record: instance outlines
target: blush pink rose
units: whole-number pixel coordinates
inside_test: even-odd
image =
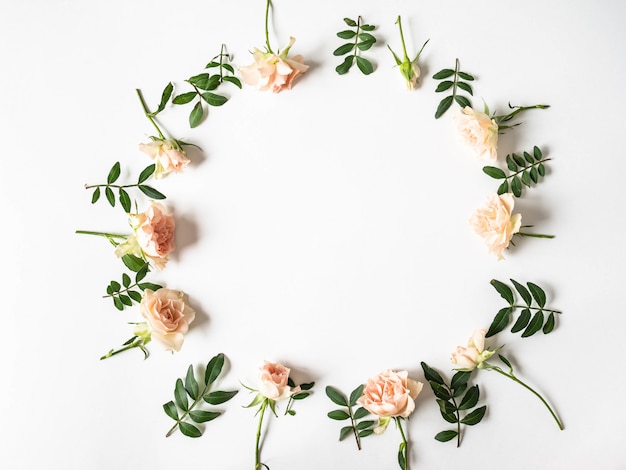
[[[196,312],[187,303],[184,293],[180,291],[163,288],[154,291],[147,289],[145,290],[140,305],[140,312],[150,325],[152,339],[162,344],[166,350],[179,351],[183,343],[184,337],[195,317]]]
[[[467,106],[453,115],[453,120],[460,135],[468,147],[481,159],[490,162],[495,162],[497,158],[498,130],[498,126],[496,122],[484,113],[475,110]]]
[[[172,172],[180,173],[190,161],[183,150],[177,142],[168,138],[167,140],[155,140],[147,144],[141,143],[139,149],[155,160],[155,170],[154,175],[156,179],[161,178]]]
[[[142,213],[136,214],[131,216],[131,222],[134,228],[136,241],[143,253],[153,261],[157,268],[163,269],[168,261],[168,256],[175,248],[174,240],[175,224],[173,216],[166,211],[163,205],[155,201],[151,201],[151,205],[149,209]]]
[[[423,383],[408,378],[408,371],[401,371],[397,372],[388,370],[368,380],[362,395],[357,401],[358,404],[366,409],[373,414],[382,417],[399,417],[406,418],[414,411],[415,405],[414,401],[421,391],[423,387]]]
[[[452,352],[452,363],[456,365],[456,370],[469,371],[473,370],[480,365],[494,354],[494,351],[485,350],[485,337],[487,330],[485,329],[479,329],[473,332],[473,336],[469,339],[467,347],[458,346],[456,352]]]
[[[304,64],[304,59],[300,54],[289,58],[288,55],[289,50],[295,42],[295,38],[291,37],[288,46],[277,55],[269,52],[265,53],[255,48],[253,52],[254,63],[239,68],[240,76],[246,84],[253,86],[262,91],[271,90],[276,93],[284,89],[291,89],[293,83],[297,76],[307,71],[309,66]]]
[[[299,392],[299,387],[291,388],[288,384],[290,369],[279,363],[275,363],[264,361],[264,365],[260,368],[259,387],[259,393],[267,398],[276,401],[287,399],[294,393]]]
[[[470,225],[477,234],[483,238],[488,248],[490,253],[494,254],[499,260],[504,259],[502,253],[509,245],[511,239],[515,233],[519,232],[521,225],[521,214],[512,215],[514,204],[514,199],[512,193],[506,193],[501,195],[494,194],[490,195],[484,206],[476,210],[470,219]]]

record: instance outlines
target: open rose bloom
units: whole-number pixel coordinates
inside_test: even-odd
[[[157,269],[163,269],[168,261],[168,256],[175,248],[174,240],[175,224],[173,216],[167,212],[163,205],[152,200],[149,209],[144,212],[136,214],[130,214],[130,222],[135,233],[123,243],[116,247],[116,255],[120,257],[126,254],[132,254],[136,256],[149,258]]]
[[[289,58],[288,53],[295,41],[295,38],[291,37],[288,46],[278,54],[267,52],[263,52],[256,48],[253,50],[254,63],[239,68],[240,76],[246,84],[253,86],[262,91],[271,90],[276,93],[284,89],[291,89],[293,83],[297,76],[307,71],[309,66],[304,64],[304,59],[300,54]]]
[[[453,115],[453,120],[459,133],[466,145],[472,149],[476,156],[485,161],[494,163],[497,159],[498,127],[495,121],[484,113],[475,110],[467,106]]]
[[[494,254],[500,260],[504,258],[502,254],[504,250],[508,247],[512,236],[520,230],[521,224],[521,214],[512,215],[514,204],[514,199],[512,193],[506,193],[501,195],[494,194],[490,195],[484,206],[476,210],[470,219],[470,224],[475,232],[483,238],[488,248],[490,253]]]
[[[401,417],[406,418],[414,411],[415,407],[414,401],[421,391],[423,387],[423,383],[408,378],[408,371],[397,371],[387,370],[372,378],[368,379],[362,395],[357,401],[358,404],[366,409],[373,414],[383,418]],[[379,434],[385,431],[386,424],[375,429],[375,433]]]
[[[140,304],[140,311],[142,315],[147,321],[151,329],[151,338],[161,344],[166,350],[177,351],[181,349],[184,339],[184,335],[188,332],[189,326],[195,318],[196,311],[187,304],[185,294],[180,291],[162,288],[155,291],[146,288]]]
[[[469,371],[473,370],[480,365],[494,354],[495,351],[485,350],[485,337],[487,330],[485,329],[477,329],[470,338],[467,347],[458,346],[456,352],[452,352],[452,363],[455,364],[457,370],[465,371]]]
[[[183,171],[184,167],[190,162],[185,153],[177,142],[168,138],[167,140],[155,140],[147,144],[142,143],[138,146],[140,150],[155,160],[155,169],[154,176],[158,179],[163,177],[173,172],[179,173]]]
[[[288,384],[290,369],[279,363],[275,363],[264,361],[264,365],[259,370],[259,393],[265,397],[272,400],[277,401],[283,400],[288,398],[293,394],[299,391],[299,387],[291,388]]]

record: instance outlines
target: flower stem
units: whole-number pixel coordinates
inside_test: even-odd
[[[91,231],[81,230],[76,230],[75,233],[78,234],[82,234],[100,236],[110,239],[114,238],[121,239],[127,239],[128,235],[121,234],[117,234],[102,232]]]
[[[546,109],[550,107],[549,105],[538,104],[531,106],[525,106],[511,107],[516,109],[510,113],[506,115],[498,116],[494,116],[493,118],[498,125],[502,122],[506,122],[511,120],[518,114],[524,111],[532,109]]]
[[[409,61],[405,43],[405,39],[403,34],[403,30],[401,21],[401,17],[402,16],[398,15],[396,24],[397,22],[397,25],[398,23],[401,40],[403,50],[404,58],[405,61]]]
[[[260,440],[262,428],[262,424],[265,410],[268,405],[268,400],[267,398],[262,402],[259,413],[259,418],[256,436],[255,447],[255,470],[259,470],[262,464],[260,460]],[[268,5],[270,1],[268,0]]]
[[[267,0],[266,2],[265,21],[265,35],[267,52],[273,54],[273,52],[270,44],[269,35],[269,12],[271,0]]]
[[[402,470],[408,470],[409,466],[408,457],[408,444],[402,425],[402,417],[394,417],[396,423],[401,435],[402,441],[400,448],[400,452],[403,456],[404,460],[404,466],[401,465]]]
[[[556,422],[560,430],[565,429],[555,413],[544,398],[536,391],[531,387],[519,379],[514,375],[512,369],[509,374],[505,372],[500,368],[496,366],[493,366],[487,363],[483,363],[483,368],[495,371],[521,385],[530,391],[541,400],[541,401],[549,411],[552,416]]]
[[[140,90],[136,89],[137,94],[143,109],[145,115],[155,128],[157,131],[159,136],[162,140],[166,140],[166,138],[153,118],[152,114],[151,114],[147,108],[147,106]]]
[[[540,234],[539,234],[524,232],[518,232],[513,235],[516,235],[522,237],[528,237],[541,238],[552,239],[556,237],[554,235]]]
[[[144,348],[143,339],[141,338],[136,338],[135,340],[121,348],[116,350],[111,350],[105,355],[100,358],[100,361],[110,357],[123,352],[137,347],[141,349],[147,359],[148,355],[148,351]]]

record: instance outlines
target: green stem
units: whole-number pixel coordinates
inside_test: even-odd
[[[457,87],[458,74],[460,66],[458,57],[457,59],[456,57],[455,63],[455,67],[453,84],[452,93],[453,99],[457,98],[456,97]]]
[[[539,234],[523,232],[516,232],[518,233],[513,234],[522,237],[526,237],[541,238],[552,239],[556,237],[553,235]]]
[[[502,122],[508,121],[514,118],[518,114],[526,110],[535,109],[546,109],[550,107],[549,105],[538,104],[531,106],[522,106],[516,107],[515,111],[512,112],[506,115],[498,116],[493,116],[493,120],[494,119],[498,125]]]
[[[506,177],[507,181],[517,175],[529,169],[540,164],[548,161],[552,159],[550,158],[546,158],[541,160],[524,167],[520,170]]]
[[[403,34],[403,30],[401,21],[401,17],[402,16],[398,15],[396,24],[397,22],[397,25],[398,23],[401,40],[403,50],[404,58],[405,61],[410,61],[409,57],[408,56],[405,43],[405,39]]]
[[[552,416],[556,422],[560,430],[565,429],[555,413],[544,398],[536,391],[531,387],[519,379],[514,375],[512,369],[509,374],[505,372],[500,368],[489,364],[484,362],[482,367],[488,370],[493,370],[521,385],[530,391],[541,400],[541,401],[549,411]]]
[[[100,361],[128,350],[139,347],[143,351],[146,358],[148,357],[148,352],[143,346],[143,338],[136,338],[133,342],[117,350],[111,350],[105,355],[100,358]]]
[[[356,424],[352,410],[352,406],[348,406],[348,409],[350,417],[353,432],[357,445],[358,450],[360,451],[361,449],[360,438],[357,431]]]
[[[155,128],[157,131],[159,136],[162,140],[166,140],[166,138],[153,118],[152,115],[147,108],[147,106],[140,90],[136,89],[137,94],[143,109],[145,115]]]
[[[399,417],[395,417],[394,420],[395,418],[396,423],[401,435],[403,447],[402,453],[403,451],[405,465],[403,469],[404,470],[408,470],[409,466],[408,455],[408,443],[402,426],[402,422],[403,418]]]
[[[84,234],[89,235],[102,236],[109,239],[113,238],[122,239],[127,239],[129,235],[120,234],[116,234],[103,232],[90,231],[82,230],[76,230],[75,234]]]
[[[265,410],[268,405],[268,399],[266,398],[262,403],[260,409],[259,414],[260,412],[259,418],[256,436],[255,447],[255,470],[259,470],[262,464],[260,460],[260,440],[262,428],[262,424]],[[268,5],[270,1],[268,0]]]
[[[267,0],[266,2],[265,21],[265,35],[267,52],[273,54],[274,54],[271,47],[269,37],[269,12],[271,0]]]
[[[511,305],[511,308],[515,309],[519,308],[520,309],[529,309],[540,310],[546,312],[561,314],[563,312],[561,311],[537,307],[531,307],[527,305]]]
[[[359,37],[361,26],[361,16],[358,16],[357,21],[357,28],[355,37],[354,48],[354,53],[353,55],[355,59],[356,59],[358,52],[358,45]]]
[[[184,418],[188,416],[189,412],[193,410],[198,403],[203,399],[203,397],[207,391],[208,387],[206,384],[203,389],[199,391],[198,396],[191,405],[188,410],[183,413],[172,427],[167,433],[165,437],[169,437],[176,429],[179,425],[180,422],[184,420]]]
[[[102,183],[104,184],[85,185],[84,188],[86,189],[90,189],[98,187],[105,187],[121,189],[136,187],[140,186],[140,183],[124,185],[118,185],[108,184]]]

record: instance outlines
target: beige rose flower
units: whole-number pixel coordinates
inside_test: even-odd
[[[379,417],[399,417],[406,418],[414,411],[415,407],[414,401],[421,391],[423,387],[423,383],[408,378],[408,371],[402,371],[396,372],[391,370],[387,370],[372,378],[368,379],[362,395],[357,401],[358,404]]]
[[[480,365],[494,354],[494,351],[484,350],[485,342],[486,329],[479,329],[473,332],[473,336],[469,339],[467,347],[458,346],[456,352],[452,352],[452,363],[456,365],[456,370],[469,371],[473,370],[477,367],[480,367]]]
[[[473,110],[471,107],[467,106],[457,111],[453,116],[453,121],[465,143],[469,146],[478,157],[486,161],[493,162],[497,161],[498,126],[495,121],[484,113]]]
[[[146,318],[152,331],[151,335],[152,339],[162,344],[166,350],[179,351],[184,341],[184,334],[186,334],[189,328],[189,324],[195,319],[195,310],[188,305],[184,293],[180,291],[162,288],[155,291],[148,289],[145,290],[140,305],[140,311],[144,318]]]
[[[259,379],[259,393],[267,398],[276,401],[287,399],[294,393],[296,393],[300,390],[299,387],[291,388],[288,384],[290,369],[279,363],[275,363],[264,361],[264,365],[259,370],[260,374]]]
[[[521,214],[512,215],[514,204],[514,199],[512,193],[507,193],[500,195],[494,194],[490,195],[485,205],[474,212],[470,219],[470,224],[475,232],[483,238],[490,252],[495,255],[500,259],[504,258],[502,254],[503,250],[507,248],[513,235],[519,231],[521,226]]]
[[[155,169],[154,176],[158,179],[163,177],[172,172],[180,173],[190,161],[187,157],[185,153],[177,142],[168,138],[167,140],[156,140],[147,144],[141,143],[139,149],[155,160]]]
[[[240,76],[246,84],[253,86],[262,91],[271,90],[276,93],[284,89],[290,89],[296,77],[308,70],[309,66],[304,64],[303,56],[299,55],[289,58],[288,55],[289,50],[295,42],[295,38],[291,37],[288,46],[277,55],[272,53],[265,53],[255,48],[253,52],[254,63],[239,68]]]

